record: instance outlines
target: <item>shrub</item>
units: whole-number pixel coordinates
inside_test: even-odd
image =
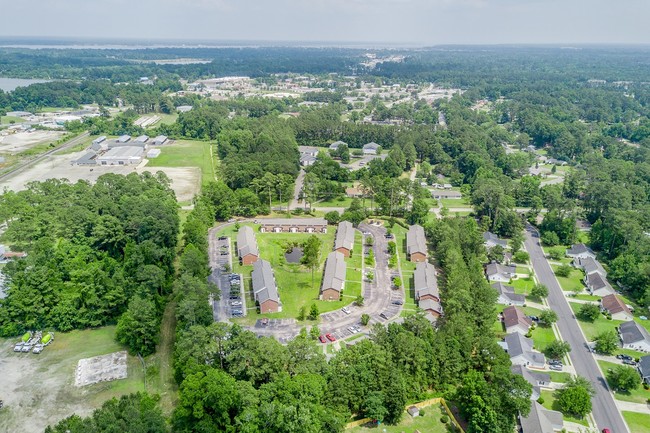
[[[556,275],[562,277],[567,277],[571,274],[572,268],[570,265],[565,264],[558,267],[555,272]]]
[[[545,401],[543,397],[541,395],[537,400],[537,402],[541,405],[543,405],[544,401]]]
[[[520,263],[526,263],[529,259],[529,255],[527,252],[521,251],[519,251],[515,253],[513,257],[515,262]]]
[[[449,422],[449,417],[447,415],[443,415],[442,417],[441,415],[440,422],[444,424],[445,424]]]

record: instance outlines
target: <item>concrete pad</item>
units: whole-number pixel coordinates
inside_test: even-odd
[[[121,351],[112,353],[107,355],[103,355],[79,360],[75,375],[75,386],[79,387],[97,383],[127,378],[127,351]]]

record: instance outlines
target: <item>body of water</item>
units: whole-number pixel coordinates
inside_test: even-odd
[[[41,83],[48,82],[48,80],[36,79],[24,79],[8,78],[4,78],[0,77],[0,89],[6,92],[15,90],[18,87],[25,87],[35,83]]]

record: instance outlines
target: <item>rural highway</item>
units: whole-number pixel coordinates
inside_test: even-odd
[[[529,254],[534,270],[539,282],[547,286],[550,291],[547,300],[551,309],[557,313],[558,317],[557,325],[563,339],[569,343],[572,349],[569,356],[577,374],[586,378],[593,384],[596,393],[592,399],[593,415],[599,431],[608,427],[612,433],[624,433],[630,432],[616,405],[604,378],[591,352],[587,348],[586,342],[578,323],[550,266],[539,243],[539,234],[535,228],[529,225],[526,229],[525,247]]]
[[[59,146],[45,152],[37,156],[37,157],[21,163],[5,172],[0,175],[0,182],[10,178],[18,173],[22,172],[25,169],[43,160],[59,151],[72,147],[80,143],[90,135],[90,132],[85,132],[71,139]]]

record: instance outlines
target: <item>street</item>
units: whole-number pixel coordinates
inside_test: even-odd
[[[550,291],[547,300],[551,309],[557,313],[558,317],[557,325],[560,331],[562,338],[570,344],[572,349],[569,356],[577,374],[586,378],[593,384],[596,393],[592,399],[593,408],[592,412],[599,431],[608,427],[612,433],[620,433],[629,431],[619,411],[594,358],[587,348],[587,344],[578,323],[550,266],[539,243],[539,234],[535,228],[529,225],[526,229],[525,247],[530,255],[530,259],[539,282],[547,286]]]

